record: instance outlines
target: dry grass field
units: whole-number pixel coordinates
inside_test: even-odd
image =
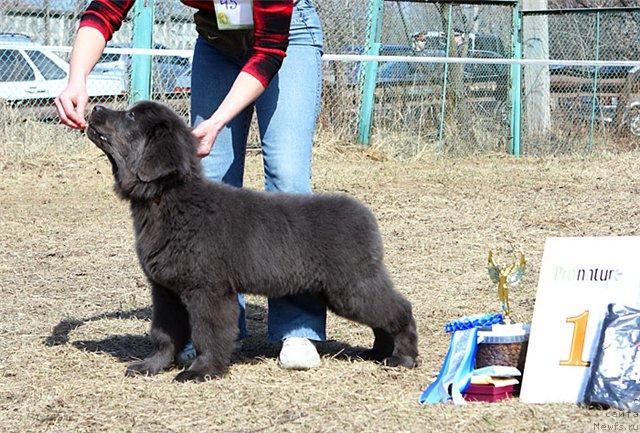
[[[148,336],[150,295],[136,260],[127,206],[113,195],[108,160],[84,139],[52,126],[38,133],[4,134],[0,142],[0,432],[334,432],[600,432],[600,423],[623,425],[625,430],[640,429],[640,418],[619,418],[616,411],[592,411],[572,405],[524,405],[516,399],[500,404],[441,405],[421,407],[417,402],[420,391],[434,378],[449,343],[442,324],[459,316],[495,310],[499,304],[485,270],[487,248],[524,250],[531,265],[523,283],[513,293],[512,307],[519,320],[531,319],[539,267],[546,236],[637,235],[640,231],[640,154],[634,153],[517,160],[501,155],[448,158],[426,155],[417,160],[403,161],[386,157],[383,152],[320,144],[315,151],[314,191],[351,193],[372,208],[378,218],[385,241],[387,262],[397,287],[412,300],[419,331],[423,366],[412,371],[389,369],[353,358],[357,350],[373,341],[369,330],[331,315],[328,324],[329,341],[319,346],[324,361],[321,369],[305,372],[283,371],[276,364],[278,348],[265,345],[265,300],[249,298],[248,320],[251,334],[225,378],[201,384],[173,384],[174,370],[151,378],[124,378],[125,363],[150,351]],[[260,154],[250,153],[247,163],[247,185],[260,189],[262,168]]]

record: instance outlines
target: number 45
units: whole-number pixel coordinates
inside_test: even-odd
[[[568,366],[589,367],[591,362],[582,360],[587,324],[589,315],[589,311],[586,311],[577,316],[567,318],[566,323],[573,323],[574,327],[569,356],[569,359],[564,361],[560,361],[560,366]]]
[[[226,9],[235,9],[237,6],[237,0],[220,0],[220,5],[225,6]]]

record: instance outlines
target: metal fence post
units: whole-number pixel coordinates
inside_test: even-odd
[[[378,61],[368,61],[365,65],[360,108],[358,128],[358,143],[364,145],[369,145],[373,118],[373,112],[375,100],[375,93],[377,78]],[[369,5],[370,20],[369,20],[367,48],[367,54],[372,55],[380,55],[383,9],[384,0],[370,0]]]
[[[148,55],[132,55],[129,103],[151,98],[152,57]],[[133,30],[133,48],[140,48],[149,49],[153,47],[153,10],[154,0],[137,0],[134,7]]]
[[[522,64],[513,64],[511,67],[511,79],[512,101],[511,123],[510,128],[511,132],[510,147],[510,153],[518,158],[521,153],[521,105],[522,99],[521,72]],[[512,42],[513,58],[516,60],[522,60],[522,42],[521,38],[522,22],[522,16],[520,8],[520,3],[518,2],[513,7],[512,32]]]
[[[596,66],[594,72],[593,90],[590,125],[588,148],[587,147],[588,152],[591,152],[593,148],[593,144],[595,123],[596,108],[598,85],[599,72],[599,68],[600,67]],[[596,30],[595,28],[596,36],[596,45],[595,60],[598,61],[600,60],[600,47],[601,25],[601,16],[600,12],[596,12]]]
[[[449,64],[448,62],[444,64],[444,73],[442,90],[441,95],[441,104],[440,119],[438,133],[438,151],[443,153],[444,149],[443,136],[444,138],[444,128],[446,109],[446,103],[448,83],[449,68]],[[449,57],[451,46],[451,36],[453,16],[453,4],[449,4],[448,12],[447,29],[446,57]]]

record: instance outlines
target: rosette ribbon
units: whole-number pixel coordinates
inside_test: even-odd
[[[503,315],[499,313],[490,313],[488,314],[477,315],[464,317],[446,324],[444,328],[446,332],[451,333],[456,331],[470,329],[476,327],[481,328],[490,327],[495,324],[503,324]]]

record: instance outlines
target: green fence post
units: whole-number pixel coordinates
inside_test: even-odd
[[[140,100],[151,98],[151,91],[152,57],[148,55],[132,55],[129,103],[133,103]],[[133,48],[139,48],[150,49],[153,45],[152,39],[153,31],[153,4],[154,0],[136,0],[134,8],[133,29]]]
[[[600,67],[596,66],[594,72],[593,90],[590,125],[589,139],[588,148],[587,147],[588,152],[591,152],[593,148],[593,144],[595,123],[596,108],[599,72],[599,68]],[[600,12],[596,12],[596,45],[595,60],[598,61],[600,57],[600,46],[601,24],[601,16]]]
[[[444,64],[444,70],[443,83],[441,95],[441,104],[440,119],[438,131],[438,151],[443,153],[444,149],[443,136],[444,138],[444,128],[446,109],[446,103],[448,82],[449,66],[448,62]],[[447,30],[446,57],[448,58],[450,54],[450,50],[453,15],[453,4],[449,4],[448,13]]]
[[[357,143],[364,145],[369,145],[373,118],[373,112],[375,100],[375,93],[377,78],[378,61],[367,61],[365,66],[359,117],[358,132],[359,130]],[[372,55],[379,55],[380,51],[381,43],[383,8],[384,0],[370,0],[369,6],[370,16],[368,31],[367,54]]]
[[[521,102],[522,97],[521,80],[521,64],[512,64],[511,69],[512,109],[510,131],[511,136],[510,143],[510,153],[518,158],[521,153]],[[516,60],[522,60],[522,43],[521,39],[522,21],[522,16],[519,2],[513,6],[512,31],[512,42],[513,58]]]

